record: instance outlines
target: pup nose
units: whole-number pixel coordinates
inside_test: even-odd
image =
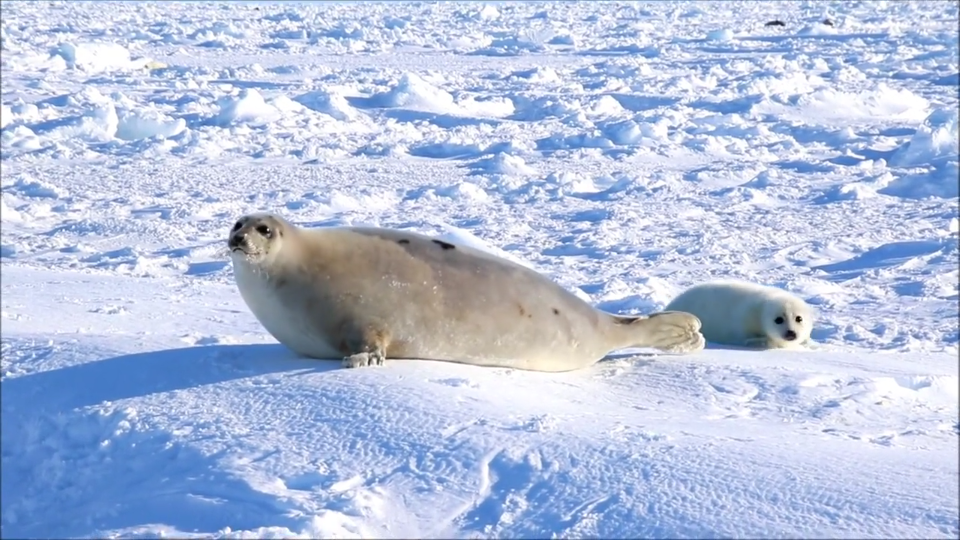
[[[797,338],[797,334],[792,330],[787,330],[784,336],[786,340],[791,341],[795,340]]]

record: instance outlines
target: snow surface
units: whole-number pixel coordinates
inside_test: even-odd
[[[880,537],[957,538],[958,524],[958,59],[956,2],[788,2],[452,3],[3,2],[2,46],[2,242],[2,420],[0,522],[3,537],[603,537]],[[789,288],[818,309],[815,351],[763,352],[713,348],[685,357],[628,349],[580,373],[542,374],[417,361],[391,362],[381,368],[341,370],[338,363],[297,358],[265,334],[237,294],[223,244],[237,216],[255,210],[278,211],[304,226],[370,224],[412,229],[483,247],[528,264],[611,312],[654,312],[687,286],[712,278],[744,279]]]

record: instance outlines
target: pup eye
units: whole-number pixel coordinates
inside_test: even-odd
[[[775,323],[778,325],[780,325],[784,323],[784,318],[782,317],[776,317],[775,319]]]
[[[234,231],[234,232],[238,230],[242,227],[242,223],[239,221],[237,222],[236,222],[232,230]]]
[[[272,231],[270,227],[266,225],[260,225],[256,227],[257,232],[265,237],[270,238],[272,235]]]
[[[795,321],[795,322],[800,323],[804,322],[802,316],[796,316]]]

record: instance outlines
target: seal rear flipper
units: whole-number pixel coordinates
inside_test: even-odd
[[[687,353],[696,352],[703,349],[706,341],[700,332],[701,324],[699,319],[690,313],[677,311],[663,311],[644,316],[611,316],[620,338],[621,343],[618,348],[637,347],[650,347],[673,353]]]

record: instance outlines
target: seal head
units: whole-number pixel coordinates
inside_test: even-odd
[[[273,214],[251,214],[242,217],[234,224],[229,235],[227,244],[232,256],[243,255],[248,264],[261,264],[268,263],[276,258],[282,246],[284,237],[289,231],[288,224]]]

